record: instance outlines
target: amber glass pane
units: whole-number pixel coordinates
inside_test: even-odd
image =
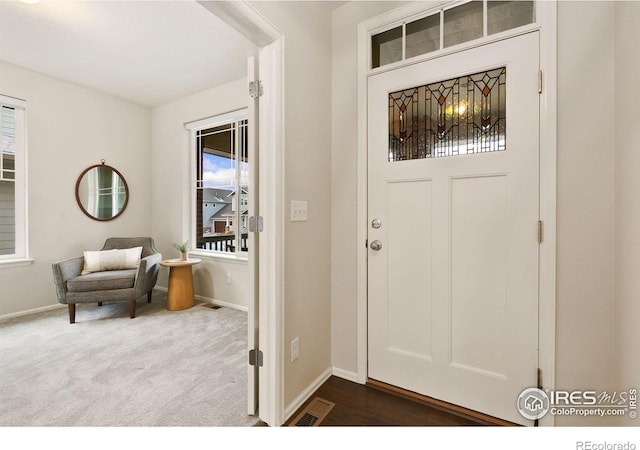
[[[488,34],[493,34],[535,22],[535,1],[493,1],[491,0],[487,2],[487,22]]]
[[[472,1],[470,2],[444,11],[444,47],[448,47],[482,37],[483,35],[483,1]]]
[[[389,94],[389,161],[397,161],[441,157],[506,150],[506,67],[500,68],[399,91]]]
[[[374,68],[402,60],[402,27],[398,27],[372,36],[371,40],[372,52],[372,68]]]
[[[416,56],[440,49],[440,14],[435,14],[406,24],[406,58],[410,58]]]

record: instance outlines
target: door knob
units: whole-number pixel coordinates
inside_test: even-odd
[[[379,240],[375,240],[370,243],[370,248],[375,251],[379,251],[382,247],[382,245],[380,241]]]
[[[380,219],[376,218],[372,220],[371,224],[372,228],[377,229],[381,228],[382,223]]]

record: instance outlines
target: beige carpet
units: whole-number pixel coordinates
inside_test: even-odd
[[[0,322],[0,426],[121,426],[125,427],[170,426],[253,426],[258,418],[246,415],[246,313],[228,308],[211,309],[199,304],[189,310],[172,312],[166,310],[166,293],[155,291],[153,302],[148,305],[145,298],[137,301],[137,317],[133,320],[128,317],[128,304],[94,305],[78,305],[75,325],[69,324],[66,308]]]

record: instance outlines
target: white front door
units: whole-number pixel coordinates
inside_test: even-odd
[[[539,35],[535,32],[372,76],[368,79],[368,377],[383,382],[513,422],[531,424],[520,416],[515,405],[522,389],[536,385],[538,361],[538,250],[539,188]]]

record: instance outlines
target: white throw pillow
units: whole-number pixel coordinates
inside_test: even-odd
[[[142,246],[126,249],[118,249],[99,251],[84,251],[84,267],[81,273],[83,275],[95,272],[114,270],[134,269],[138,267],[141,258]]]

